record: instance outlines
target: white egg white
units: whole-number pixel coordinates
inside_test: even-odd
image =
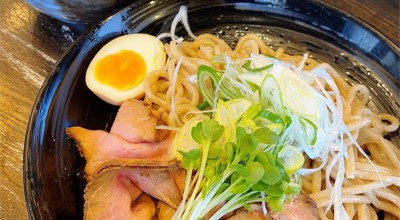
[[[128,34],[115,38],[101,48],[90,63],[86,73],[86,83],[89,89],[101,99],[110,104],[119,106],[126,100],[132,98],[142,98],[144,93],[143,81],[135,87],[128,90],[122,91],[100,82],[96,79],[94,70],[98,61],[109,55],[118,53],[122,50],[127,50],[132,51],[140,55],[144,59],[147,69],[146,74],[152,71],[163,68],[166,61],[166,54],[163,48],[162,42],[152,35],[144,34]]]

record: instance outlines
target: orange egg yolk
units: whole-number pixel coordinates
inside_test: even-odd
[[[146,64],[143,58],[138,54],[132,51],[125,50],[121,50],[120,52],[114,54],[108,55],[98,61],[94,69],[94,74],[97,80],[101,83],[122,91],[127,90],[136,86],[142,82],[146,73]]]

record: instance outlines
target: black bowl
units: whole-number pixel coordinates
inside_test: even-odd
[[[129,0],[24,0],[29,4],[36,9],[41,12],[60,20],[71,23],[90,23],[97,22],[116,11],[120,7],[129,3],[127,2],[134,2]]]
[[[87,66],[101,46],[117,36],[129,33],[142,32],[156,35],[168,31],[173,18],[182,4],[187,4],[190,24],[193,32],[197,34],[208,32],[213,33],[225,39],[233,46],[241,36],[247,33],[257,33],[274,48],[282,46],[290,53],[297,54],[309,53],[317,60],[330,63],[338,70],[344,73],[349,81],[366,84],[372,90],[370,106],[379,111],[385,111],[400,118],[399,77],[399,52],[394,45],[378,33],[349,15],[312,0],[299,1],[295,0],[277,1],[273,4],[260,1],[213,1],[203,0],[183,2],[176,0],[164,1],[138,1],[110,17],[78,39],[58,63],[42,88],[34,106],[27,131],[24,156],[24,180],[26,201],[30,219],[80,219],[83,215],[83,193],[85,182],[83,173],[84,161],[73,144],[65,135],[65,127],[78,125],[91,129],[108,129],[114,118],[117,108],[100,100],[87,89],[84,78]],[[395,132],[388,137],[399,146],[400,140],[400,132]],[[176,32],[181,36],[188,36],[183,28],[179,27]]]

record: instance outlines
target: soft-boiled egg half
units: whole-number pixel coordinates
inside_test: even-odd
[[[147,73],[161,68],[165,65],[166,59],[166,54],[163,48],[163,43],[154,36],[146,34],[127,34],[114,39],[101,48],[90,63],[86,73],[86,83],[89,89],[101,99],[113,105],[121,105],[126,99],[135,98],[139,99],[143,97],[144,93],[143,81]]]

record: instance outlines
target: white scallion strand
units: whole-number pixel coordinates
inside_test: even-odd
[[[179,131],[180,129],[181,128],[171,126],[161,125],[156,125],[155,129],[156,128],[158,130],[166,130],[175,131]]]
[[[178,23],[181,22],[184,26],[185,30],[188,32],[189,36],[195,39],[196,37],[192,32],[188,21],[187,8],[185,5],[182,5],[179,10],[179,11],[176,15],[171,25],[170,34],[172,39],[175,40],[176,35],[175,34],[176,28]]]

